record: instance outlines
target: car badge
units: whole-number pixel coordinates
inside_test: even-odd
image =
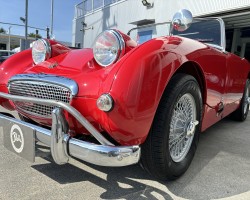
[[[17,153],[21,153],[23,151],[24,145],[24,138],[23,133],[20,127],[16,124],[14,124],[11,128],[10,135],[11,139],[11,143],[13,148]]]
[[[56,67],[57,65],[58,67],[58,63],[56,62],[52,63],[47,67],[51,69]]]

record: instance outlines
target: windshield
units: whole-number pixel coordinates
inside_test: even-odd
[[[169,35],[170,23],[171,22],[163,22],[165,23],[160,23],[145,25],[136,27],[131,29],[128,33],[129,36],[130,34],[131,39],[135,40],[138,44],[141,44],[151,39],[163,36]]]
[[[219,20],[215,19],[194,19],[194,20],[190,27],[186,30],[182,32],[179,32],[175,30],[173,31],[173,35],[176,35],[192,39],[197,40],[201,42],[218,46],[222,46],[221,37],[221,26]]]

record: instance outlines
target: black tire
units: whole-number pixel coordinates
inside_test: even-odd
[[[250,95],[250,80],[248,79],[247,79],[245,87],[243,96],[241,100],[239,108],[231,114],[231,118],[237,121],[242,121],[243,123],[247,117],[249,110],[249,102],[248,104],[246,97],[247,99]]]
[[[200,129],[201,125],[202,113],[202,99],[200,89],[198,84],[195,78],[189,75],[183,74],[177,74],[172,78],[167,87],[163,95],[157,110],[151,129],[147,138],[145,142],[142,146],[142,152],[141,161],[142,167],[148,171],[152,175],[158,179],[163,180],[173,180],[177,178],[183,174],[188,168],[194,156],[198,143]],[[191,140],[189,149],[186,151],[187,153],[183,159],[177,162],[174,161],[170,151],[169,146],[170,124],[175,107],[179,101],[183,96],[188,94],[192,96],[195,103],[193,107],[196,107],[196,119],[199,123],[195,128],[192,135],[193,140]],[[186,137],[186,134],[185,130],[183,136]]]

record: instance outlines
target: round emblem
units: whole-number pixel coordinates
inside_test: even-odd
[[[24,145],[24,137],[21,129],[18,125],[14,124],[11,128],[10,132],[10,136],[11,142],[13,148],[17,153],[21,153],[23,151]]]

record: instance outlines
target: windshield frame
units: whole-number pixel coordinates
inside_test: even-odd
[[[225,24],[223,20],[221,18],[213,17],[201,18],[195,17],[194,20],[204,21],[211,20],[217,20],[219,22],[220,28],[220,45],[203,42],[204,43],[209,46],[213,47],[220,50],[224,52],[226,52],[225,48],[226,48],[225,28]],[[173,32],[173,25],[172,28],[171,35],[174,35]],[[183,36],[180,34],[181,35],[176,35],[174,36],[178,36],[185,37],[183,34]]]
[[[127,35],[130,36],[130,33],[135,30],[139,30],[145,28],[151,27],[159,25],[163,25],[168,24],[170,25],[169,33],[165,35],[170,35],[171,31],[171,21],[166,21],[168,22],[157,23],[153,23],[139,26],[132,28],[127,32]]]
[[[213,44],[209,43],[204,43],[212,47],[220,50],[225,53],[226,51],[226,39],[225,28],[225,24],[222,18],[214,17],[203,17],[205,18],[194,17],[194,21],[196,19],[201,21],[205,21],[210,19],[217,20],[219,22],[220,28],[220,39],[221,37],[220,45]],[[170,26],[169,30],[169,34],[165,34],[170,36],[173,35],[173,25],[170,20],[165,22],[159,23],[155,23],[138,26],[133,28],[128,31],[127,35],[130,35],[131,32],[135,30],[139,30],[145,28],[154,26],[161,25],[169,24]],[[183,37],[185,37],[184,35]]]

